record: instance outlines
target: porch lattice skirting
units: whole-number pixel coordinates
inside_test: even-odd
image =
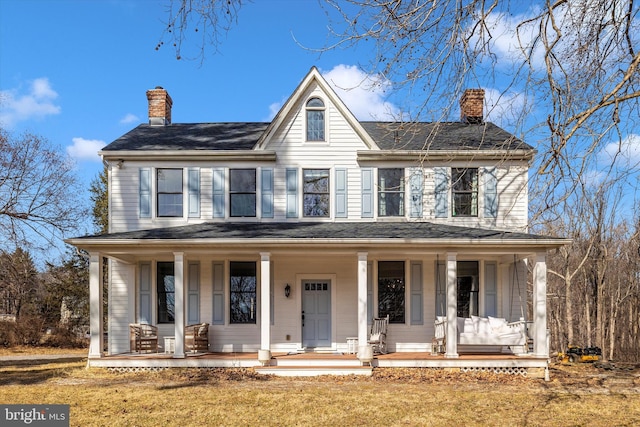
[[[460,371],[465,373],[478,372],[485,372],[497,374],[520,375],[527,378],[528,373],[528,369],[523,367],[462,367]]]

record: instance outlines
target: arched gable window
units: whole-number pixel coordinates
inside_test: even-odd
[[[307,132],[307,141],[325,141],[325,106],[323,101],[318,98],[311,98],[306,104]]]

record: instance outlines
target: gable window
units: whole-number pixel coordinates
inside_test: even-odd
[[[173,169],[159,168],[157,171],[157,217],[183,217],[183,173],[182,169]]]
[[[478,169],[474,168],[452,168],[452,190],[453,216],[462,217],[474,217],[478,215]]]
[[[405,323],[405,263],[402,261],[378,261],[378,317],[384,317],[389,314],[389,323]]]
[[[175,287],[174,262],[157,262],[157,303],[158,323],[174,323],[175,317]]]
[[[235,324],[256,324],[256,313],[257,295],[256,291],[257,287],[256,262],[230,262],[230,323]]]
[[[457,264],[457,317],[465,317],[478,316],[479,296],[479,269],[477,261],[459,261]]]
[[[229,179],[230,217],[256,217],[256,169],[230,169],[229,174]]]
[[[312,98],[306,103],[307,141],[325,141],[325,109],[324,102],[318,98]]]
[[[394,169],[378,169],[378,216],[404,216],[404,169],[398,168]]]
[[[309,217],[328,217],[330,212],[330,206],[329,202],[330,198],[329,173],[329,169],[311,169],[303,171],[303,189],[304,193],[303,198],[303,208],[304,216]]]

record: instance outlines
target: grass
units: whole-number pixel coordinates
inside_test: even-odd
[[[488,374],[457,374],[425,369],[377,369],[371,378],[352,377],[286,378],[265,377],[243,369],[210,370],[178,369],[156,373],[114,374],[101,369],[86,369],[84,362],[46,363],[30,366],[17,365],[0,367],[0,403],[43,404],[65,403],[71,405],[71,426],[140,426],[173,425],[195,426],[212,425],[314,426],[355,425],[509,426],[640,425],[640,380],[637,375],[623,385],[609,385],[593,371],[582,371],[576,367],[554,370],[551,382]]]

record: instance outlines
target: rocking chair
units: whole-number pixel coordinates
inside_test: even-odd
[[[367,344],[372,345],[374,353],[385,354],[387,353],[387,346],[386,341],[387,329],[389,321],[389,314],[385,318],[374,318],[371,328],[371,332]]]

